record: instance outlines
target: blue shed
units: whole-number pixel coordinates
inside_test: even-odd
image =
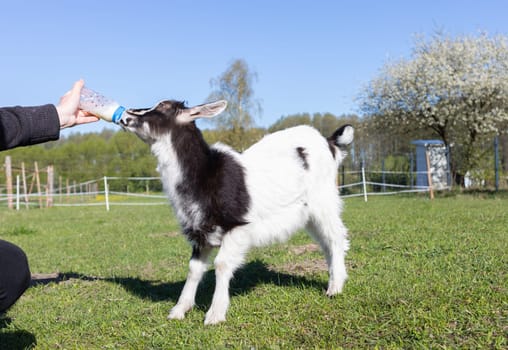
[[[416,146],[416,186],[428,186],[427,167],[427,153],[428,151],[430,164],[432,184],[434,189],[443,189],[449,187],[449,171],[448,150],[443,141],[439,140],[416,140],[411,142],[412,144]]]

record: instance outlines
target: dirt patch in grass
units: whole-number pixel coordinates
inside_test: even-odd
[[[291,274],[295,275],[302,276],[310,274],[318,273],[327,271],[327,266],[326,262],[324,258],[320,259],[310,259],[305,261],[299,262],[288,263],[280,265],[274,266],[270,266],[271,269],[277,271],[282,271]]]
[[[296,261],[278,265],[276,266],[271,266],[271,269],[279,271],[283,271],[291,274],[303,276],[304,275],[323,272],[327,270],[327,266],[326,262],[325,257],[321,255],[322,256],[316,257],[309,257],[303,261]],[[289,253],[294,256],[300,256],[316,252],[321,252],[319,245],[314,243],[289,247]]]
[[[180,232],[174,231],[170,231],[172,232],[157,233],[149,234],[148,237],[151,238],[157,238],[166,237],[171,238],[178,237],[180,234]]]
[[[55,281],[59,279],[61,275],[57,272],[53,273],[32,273],[31,277],[33,282],[36,283],[44,284],[44,282],[49,283],[49,281]]]
[[[310,243],[310,244],[301,245],[292,247],[290,247],[289,252],[295,255],[301,255],[306,253],[320,251],[320,249],[319,245],[314,243]]]

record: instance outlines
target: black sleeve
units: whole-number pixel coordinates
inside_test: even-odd
[[[58,139],[60,132],[60,123],[55,105],[46,105],[31,107],[19,107],[21,106],[0,108],[0,150],[4,150],[20,146],[24,146],[31,145]]]

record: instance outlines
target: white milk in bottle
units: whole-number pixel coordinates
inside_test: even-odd
[[[79,106],[79,108],[90,113],[102,119],[110,122],[119,123],[122,116],[126,109],[114,100],[107,97],[84,86],[81,91]]]

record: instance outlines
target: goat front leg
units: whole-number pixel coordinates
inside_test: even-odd
[[[182,319],[185,317],[185,313],[189,311],[194,306],[196,293],[199,284],[208,267],[208,259],[211,251],[210,247],[201,248],[199,247],[193,247],[193,252],[189,264],[189,270],[186,281],[178,301],[176,305],[171,310],[168,316],[168,319]]]
[[[231,233],[226,235],[222,242],[221,247],[214,262],[215,266],[216,284],[211,306],[206,315],[204,325],[210,325],[225,321],[226,319],[226,315],[229,305],[229,285],[234,273],[243,263],[246,250],[244,246],[235,241]]]

